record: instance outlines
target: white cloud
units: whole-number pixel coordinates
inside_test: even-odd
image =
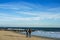
[[[18,20],[16,21],[21,20],[22,20],[25,21],[23,20],[27,21],[38,20],[36,21],[41,20],[46,20],[47,19],[56,20],[60,19],[60,14],[58,13],[59,14],[54,14],[50,13],[52,14],[45,12],[47,13],[41,12],[37,14],[38,13],[33,14],[35,13],[24,12],[20,12],[23,13],[25,15],[32,15],[32,17],[22,17],[18,16],[20,17],[14,15],[4,14],[6,13],[2,14],[4,13],[0,13],[0,20],[7,20],[5,21],[10,20]],[[19,12],[19,14],[20,14],[20,13]],[[36,16],[33,16],[34,15]]]
[[[16,20],[26,20],[30,21],[35,20],[41,20],[37,17],[32,17],[34,18],[13,18]]]
[[[53,8],[47,9],[51,11],[56,11],[60,10],[60,7],[55,7],[57,8]]]
[[[10,5],[6,4],[0,4],[0,8],[5,9],[12,9],[17,10],[20,9],[15,6],[8,4]]]
[[[56,13],[55,15],[54,13],[49,13],[49,12],[25,12],[23,11],[23,12],[17,12],[18,14],[23,14],[23,15],[31,15],[37,19],[39,18],[40,20],[44,20],[44,19],[53,19],[54,20],[60,19],[60,13]],[[35,17],[36,16],[36,17]],[[37,17],[37,18],[36,17]]]
[[[60,14],[43,14],[39,16],[44,19],[51,19],[55,20],[56,18],[56,20],[59,19],[60,19]]]
[[[20,10],[36,10],[37,9],[38,10],[43,8],[45,7],[39,4],[33,4],[25,2],[17,2],[19,3],[15,2],[11,3],[13,2],[10,3],[0,4],[0,8],[5,9],[9,9]]]
[[[10,3],[0,4],[0,8],[5,9],[12,9],[17,10],[24,9],[22,10],[27,9],[32,9],[32,7],[29,7],[32,5],[28,6],[30,5],[26,5],[29,3],[26,4],[22,2],[20,3]]]
[[[36,5],[27,3],[23,4],[25,3],[21,3],[13,4],[15,3],[11,4],[13,3],[8,4],[10,3],[6,4],[0,4],[0,8],[8,9],[12,9],[17,10],[23,9],[23,10],[15,13],[19,14],[28,15],[32,15],[32,17],[22,17],[12,16],[14,15],[10,16],[12,15],[2,14],[2,16],[0,16],[0,18],[3,17],[2,19],[11,20],[40,20],[51,19],[55,20],[60,19],[60,13],[55,13],[55,14],[52,12],[45,12],[35,11],[37,12],[33,11],[34,12],[26,11],[25,13],[24,9],[29,9],[29,10],[32,9],[36,8],[37,9],[44,7],[40,5]],[[52,10],[53,11],[57,9],[55,8],[51,9],[47,9],[50,11]],[[0,15],[1,15],[1,14],[0,13]]]
[[[39,20],[39,17],[20,17],[12,15],[1,13],[0,14],[0,20],[7,20],[5,21],[10,20],[29,20],[27,21],[35,20]]]
[[[31,15],[39,15],[32,12],[27,12],[21,11],[23,12],[17,12],[15,13],[20,14]]]

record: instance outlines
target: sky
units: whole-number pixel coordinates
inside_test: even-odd
[[[0,26],[7,27],[5,26],[9,27],[7,26],[12,27],[60,27],[60,0],[0,0]]]

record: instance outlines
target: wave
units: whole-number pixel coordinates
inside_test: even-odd
[[[31,35],[40,36],[41,36],[53,38],[60,38],[60,32],[56,32],[46,31],[36,31],[31,33],[33,34]]]
[[[57,32],[53,31],[55,32],[49,31],[36,31],[31,33],[33,34],[31,35],[38,36],[46,37],[53,38],[60,38],[60,32]],[[20,33],[26,34],[26,32],[22,32]]]

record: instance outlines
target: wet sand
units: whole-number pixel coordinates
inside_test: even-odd
[[[0,31],[0,40],[56,40],[58,39],[54,39],[41,37],[32,36],[31,38],[26,38],[26,36],[22,34],[20,34],[10,31]]]

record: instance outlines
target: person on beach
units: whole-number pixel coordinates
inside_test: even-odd
[[[30,28],[28,32],[30,34],[27,36],[31,37],[31,30]]]
[[[31,37],[31,29],[27,29],[26,32],[26,37]]]
[[[26,37],[28,37],[28,28],[26,31]]]

